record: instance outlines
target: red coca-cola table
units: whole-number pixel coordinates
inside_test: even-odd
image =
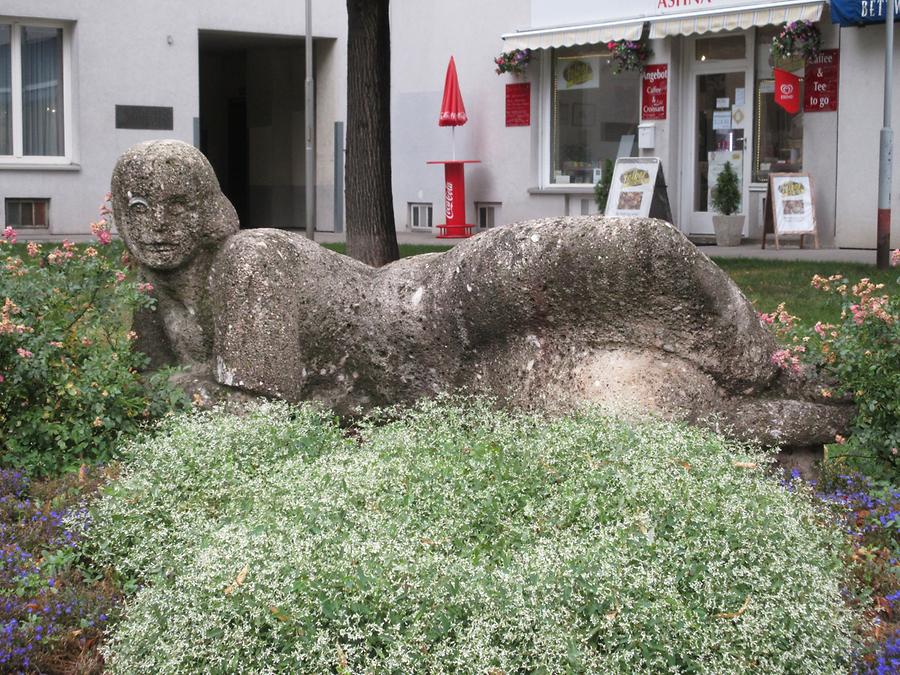
[[[474,225],[466,223],[465,181],[464,172],[464,165],[470,163],[480,163],[480,160],[447,160],[445,161],[428,161],[427,164],[443,164],[445,168],[445,211],[446,223],[437,225],[441,233],[436,238],[464,238],[472,236],[472,229]]]

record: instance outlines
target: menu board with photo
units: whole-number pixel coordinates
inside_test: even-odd
[[[659,158],[639,158],[628,157],[617,159],[613,173],[608,200],[606,205],[605,216],[636,216],[645,217],[649,216],[660,165]]]
[[[776,249],[779,245],[779,237],[788,236],[801,236],[801,246],[803,235],[812,235],[818,249],[818,239],[812,181],[809,175],[804,173],[773,173],[769,175],[768,196],[769,209],[766,215],[766,231],[775,234]]]

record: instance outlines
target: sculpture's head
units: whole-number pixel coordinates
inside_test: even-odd
[[[130,148],[119,158],[112,176],[113,213],[117,227],[127,246],[139,263],[155,270],[165,271],[177,269],[187,265],[201,248],[227,237],[238,230],[238,219],[234,208],[221,191],[212,167],[203,154],[189,144],[174,140],[161,140],[140,143]]]

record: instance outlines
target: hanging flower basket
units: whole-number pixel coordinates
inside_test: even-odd
[[[532,53],[530,49],[516,49],[511,51],[502,53],[494,59],[496,66],[495,72],[499,75],[506,73],[511,73],[516,75],[520,75],[524,74],[531,59]]]
[[[811,22],[807,20],[798,20],[786,24],[780,33],[773,38],[771,50],[773,56],[776,61],[789,61],[796,58],[801,58],[806,61],[810,61],[816,58],[821,52],[821,35],[819,29]]]
[[[617,74],[628,71],[639,71],[643,69],[653,53],[649,46],[639,41],[621,40],[608,42],[607,45],[611,55],[612,73]]]

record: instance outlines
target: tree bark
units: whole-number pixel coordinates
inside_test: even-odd
[[[390,43],[389,0],[347,0],[348,20],[348,44],[346,174],[346,214],[347,254],[370,265],[381,266],[399,258],[393,207],[391,175],[390,100]]]

